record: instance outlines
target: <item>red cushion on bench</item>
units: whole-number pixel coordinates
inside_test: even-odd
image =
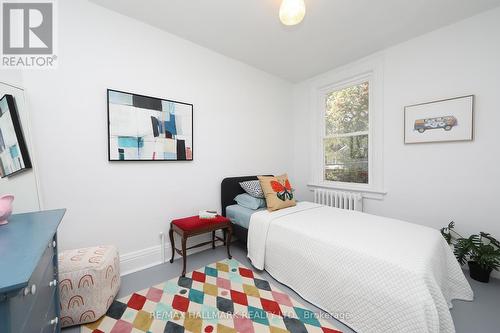
[[[219,223],[230,222],[230,220],[223,216],[217,215],[217,217],[212,219],[200,219],[199,216],[194,216],[173,220],[172,223],[181,229],[185,231],[191,231],[204,228],[208,226],[213,226],[219,224]]]

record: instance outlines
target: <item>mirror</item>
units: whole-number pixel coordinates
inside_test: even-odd
[[[39,193],[39,186],[32,142],[31,137],[29,115],[26,104],[24,89],[20,87],[3,82],[0,82],[0,98],[10,94],[13,98],[11,100],[16,106],[19,123],[16,127],[21,129],[25,145],[24,150],[29,156],[32,168],[25,168],[21,171],[12,173],[11,175],[0,179],[0,196],[7,194],[11,194],[15,196],[13,207],[13,213],[19,213],[36,211],[41,210],[41,201]],[[14,157],[17,153],[15,146],[11,151],[7,151]],[[7,143],[5,142],[0,149],[5,151]],[[3,141],[7,141],[7,134],[3,133],[5,137]],[[5,164],[12,162],[8,160]]]

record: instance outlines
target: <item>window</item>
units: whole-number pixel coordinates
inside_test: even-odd
[[[346,183],[369,184],[369,154],[370,126],[369,115],[370,105],[369,81],[361,82],[330,91],[325,93],[324,104],[323,169],[323,181],[329,181]]]
[[[345,191],[359,192],[366,198],[382,200],[386,193],[384,189],[383,141],[384,137],[383,127],[384,121],[383,86],[383,59],[375,56],[326,73],[312,80],[306,89],[310,89],[310,106],[314,111],[311,118],[313,131],[311,141],[310,179],[307,186],[314,188],[328,188]]]

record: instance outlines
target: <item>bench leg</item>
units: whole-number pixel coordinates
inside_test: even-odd
[[[230,247],[232,232],[231,228],[228,228],[227,231],[227,237],[226,242],[228,258],[231,259],[232,259],[232,257],[230,253]]]
[[[183,266],[182,277],[185,277],[186,271],[186,258],[187,254],[186,247],[186,241],[187,241],[186,237],[183,236],[182,239],[182,250],[183,262]]]
[[[173,233],[173,229],[170,229],[169,232],[169,236],[171,245],[172,255],[170,261],[170,263],[173,263],[174,259],[175,251],[175,246]]]
[[[215,249],[215,231],[212,231],[212,249]]]

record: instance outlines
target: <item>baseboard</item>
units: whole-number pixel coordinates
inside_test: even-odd
[[[120,255],[120,268],[121,276],[127,275],[150,267],[158,265],[162,263],[161,252],[161,245],[157,245],[159,246],[155,246],[131,252]],[[170,243],[167,245],[170,246]]]
[[[158,245],[120,255],[120,268],[121,276],[123,276],[164,263],[162,261],[161,245]],[[169,261],[171,257],[171,242],[165,242],[165,262]],[[205,245],[188,251],[188,256],[195,253],[211,248],[210,244]],[[193,237],[193,242],[199,242],[209,240],[205,237],[198,238]],[[180,256],[176,254],[176,260],[180,260]],[[179,245],[176,240],[176,245]],[[190,244],[188,240],[188,247]],[[219,241],[218,245],[220,245]]]

